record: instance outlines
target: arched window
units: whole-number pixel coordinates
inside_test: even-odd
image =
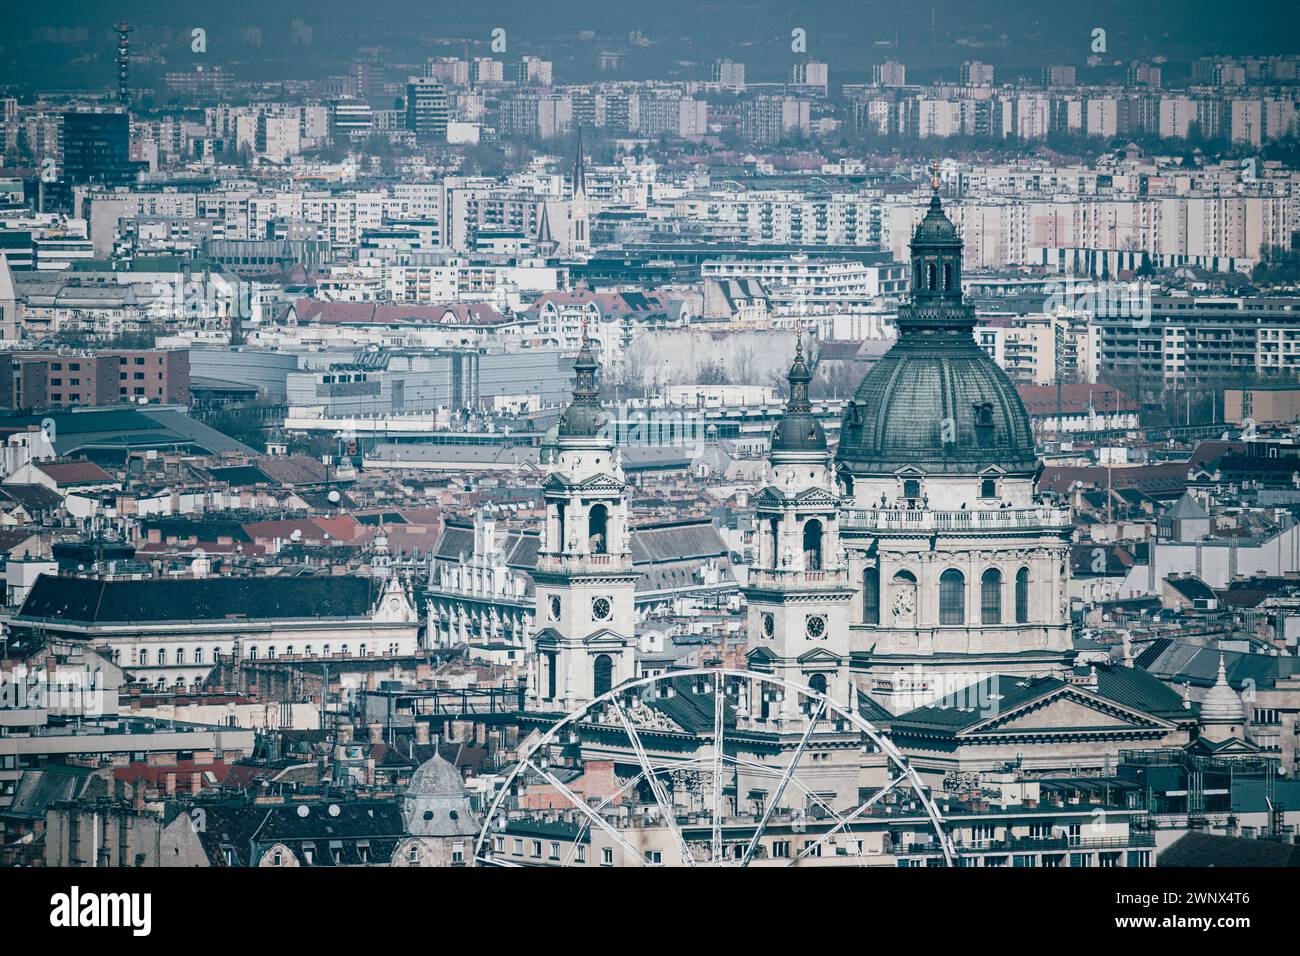
[[[1029,571],[1027,567],[1022,567],[1017,573],[1015,581],[1015,617],[1016,623],[1028,623],[1029,593]]]
[[[916,262],[914,268],[914,274],[913,285],[915,289],[919,290],[921,288],[922,274],[920,262]]]
[[[159,649],[156,656],[157,658],[157,663],[160,665],[166,665],[166,649]]]
[[[964,625],[965,593],[965,577],[959,570],[949,568],[940,577],[940,625]]]
[[[809,680],[808,684],[809,688],[822,694],[827,694],[827,680],[824,674],[819,673],[812,676]]]
[[[805,523],[803,531],[803,551],[806,570],[821,570],[823,565],[822,552],[823,527],[821,521],[817,519],[811,519]]]
[[[608,511],[605,505],[599,504],[590,507],[588,523],[588,542],[590,554],[603,554],[607,552],[607,533]]]
[[[951,263],[945,263],[943,268],[944,280],[944,290],[951,290],[952,286],[952,267]]]
[[[547,690],[546,697],[551,700],[556,697],[557,689],[557,680],[556,665],[557,655],[553,652],[545,652],[543,656],[546,673],[546,686]]]
[[[880,624],[880,580],[878,567],[868,567],[864,572],[863,584],[864,624],[875,625]]]
[[[595,659],[593,670],[594,670],[594,696],[598,697],[608,692],[612,687],[612,674],[613,664],[611,656],[602,654]]]
[[[775,569],[781,566],[779,522],[777,518],[771,518],[769,526],[771,545],[771,566]]]
[[[936,289],[937,281],[937,272],[935,264],[933,262],[928,264],[928,289],[932,291]]]
[[[983,573],[981,580],[981,623],[986,624],[1001,624],[1001,597],[1002,577],[1000,571],[994,568],[990,568]]]

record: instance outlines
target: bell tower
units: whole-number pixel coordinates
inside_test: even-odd
[[[757,555],[745,593],[748,602],[749,667],[822,691],[842,705],[848,705],[849,609],[853,594],[839,541],[839,498],[823,428],[813,413],[807,390],[812,376],[805,360],[801,333],[789,375],[789,398],[784,414],[772,433],[769,481],[756,497]],[[779,701],[765,701],[751,709],[754,720],[772,722],[776,731],[800,718],[796,696],[787,694]]]
[[[542,485],[546,506],[546,522],[535,572],[536,627],[528,690],[528,708],[547,712],[570,711],[635,675],[635,582],[638,575],[632,568],[625,479],[620,458],[608,429],[609,419],[597,401],[597,366],[584,325],[581,351],[575,364],[576,381],[571,404],[561,418],[555,443],[544,451],[548,471]]]
[[[569,256],[586,256],[590,250],[590,212],[587,197],[581,126],[577,130],[576,156],[573,174],[573,191],[570,214]]]

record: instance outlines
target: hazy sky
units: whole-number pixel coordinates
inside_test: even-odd
[[[797,0],[791,3],[762,0],[484,0],[226,0],[218,3],[183,0],[55,0],[44,3],[7,3],[0,32],[0,81],[68,88],[81,83],[112,82],[112,22],[123,16],[140,31],[142,44],[168,26],[185,38],[196,25],[209,31],[208,61],[278,61],[287,75],[329,72],[363,44],[382,45],[402,57],[453,52],[433,48],[438,38],[486,39],[492,27],[505,27],[511,40],[506,59],[526,53],[547,54],[573,42],[580,30],[596,30],[607,45],[639,29],[659,42],[643,56],[643,68],[664,74],[665,65],[692,66],[727,54],[754,63],[761,73],[766,60],[789,59],[789,32],[798,25],[809,32],[809,52],[850,73],[889,54],[886,42],[913,68],[956,66],[962,59],[981,58],[1006,67],[1031,68],[1045,60],[1083,62],[1089,54],[1092,28],[1107,30],[1108,58],[1125,61],[1162,55],[1179,64],[1205,54],[1300,52],[1300,17],[1295,0],[1153,0],[1089,0],[1083,3],[1052,0]],[[87,29],[87,43],[53,42],[39,30],[46,27]],[[169,70],[190,61],[188,46],[179,42],[160,51]],[[255,49],[237,40],[239,28],[260,26],[263,45]],[[311,27],[311,45],[292,43],[294,19]]]

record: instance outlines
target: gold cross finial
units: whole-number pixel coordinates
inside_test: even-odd
[[[940,165],[937,159],[932,162],[932,189],[937,192],[941,187],[941,182],[939,173]]]

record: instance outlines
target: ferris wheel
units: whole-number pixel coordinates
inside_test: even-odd
[[[954,847],[940,811],[923,780],[900,750],[852,705],[838,704],[821,691],[757,671],[698,667],[626,681],[556,721],[524,746],[489,806],[473,851],[477,864],[496,866],[707,866],[880,864],[903,852],[930,865],[954,865]],[[777,710],[788,717],[780,734],[772,734],[770,716]],[[623,773],[591,774],[591,767],[624,767]]]

